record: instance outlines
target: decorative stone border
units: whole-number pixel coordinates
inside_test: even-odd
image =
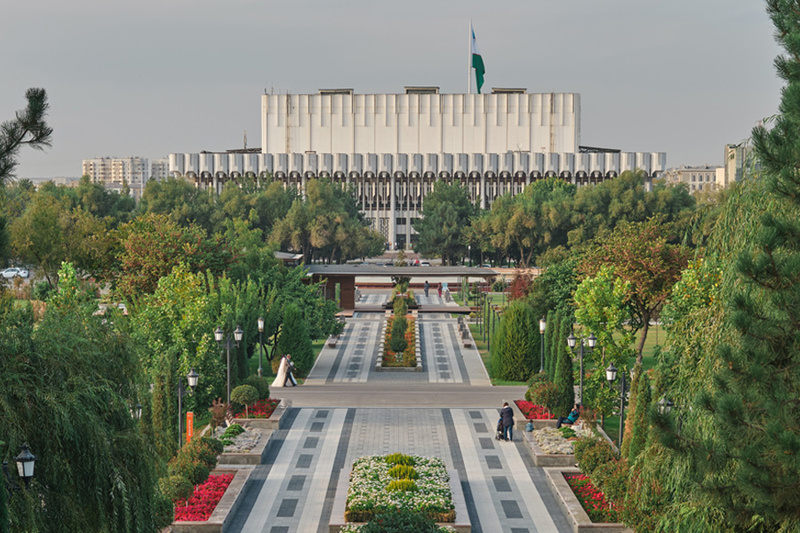
[[[576,468],[554,467],[544,469],[551,489],[556,500],[572,524],[573,533],[634,533],[634,531],[621,523],[596,523],[592,522],[562,474],[576,474],[581,472]]]
[[[576,463],[574,454],[549,454],[543,451],[531,432],[524,432],[524,438],[530,455],[537,467],[573,467]]]
[[[386,340],[386,321],[382,322],[381,327],[381,334],[378,346],[378,350],[374,370],[377,372],[422,372],[423,370],[421,355],[421,348],[419,318],[418,311],[414,310],[410,312],[414,321],[415,341],[415,348],[416,366],[412,367],[386,367],[382,365],[384,351]],[[385,311],[385,318],[392,316],[392,311]]]
[[[238,418],[234,419],[234,422],[241,425],[246,425],[253,428],[276,430],[282,427],[281,423],[286,412],[291,406],[291,400],[284,398],[275,409],[269,418]]]
[[[469,519],[466,503],[458,473],[454,469],[447,472],[450,477],[450,485],[452,497],[456,514],[456,519],[455,523],[439,523],[438,526],[449,526],[459,533],[471,533],[471,526]],[[338,481],[328,529],[329,533],[338,533],[346,524],[344,517],[345,510],[350,478],[351,468],[341,469]]]
[[[252,472],[252,467],[245,466],[243,467],[219,468],[212,471],[211,474],[234,474],[234,478],[213,512],[207,521],[190,521],[172,522],[171,527],[172,533],[226,533],[230,526],[230,520],[241,502],[240,496]]]

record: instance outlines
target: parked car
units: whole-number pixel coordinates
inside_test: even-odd
[[[425,267],[431,267],[430,262],[426,261],[421,261],[420,264],[420,266]]]
[[[2,277],[5,279],[12,279],[15,277],[27,278],[29,274],[27,269],[21,268],[11,267],[13,268],[8,268],[2,271]]]

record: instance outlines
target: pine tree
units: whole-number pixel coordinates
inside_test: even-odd
[[[800,166],[800,19],[797,15],[800,6],[796,0],[767,0],[767,9],[776,28],[776,39],[787,53],[775,61],[778,73],[788,83],[783,91],[779,115],[770,131],[758,126],[753,133],[757,153],[772,194],[760,200],[761,226],[738,256],[739,279],[733,284],[727,319],[733,327],[733,338],[718,350],[719,359],[710,392],[700,392],[697,403],[713,422],[713,432],[704,438],[698,438],[689,451],[693,460],[691,473],[712,504],[723,510],[732,528],[738,531],[797,531],[800,514],[800,501],[797,497],[797,481],[800,477],[800,375],[797,370],[800,360],[800,322],[797,318],[800,301],[800,182],[797,170]]]
[[[284,307],[284,324],[278,342],[278,354],[290,354],[298,376],[305,376],[312,368],[314,361],[312,343],[304,316],[299,307],[293,303],[287,303]]]

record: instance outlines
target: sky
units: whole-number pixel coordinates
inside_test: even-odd
[[[7,120],[24,107],[27,87],[45,87],[50,103],[48,122],[54,130],[52,147],[42,152],[22,148],[17,178],[80,176],[82,159],[97,157],[165,157],[170,153],[241,148],[245,129],[249,147],[260,147],[260,95],[267,92],[315,93],[321,88],[353,88],[356,93],[401,93],[406,85],[434,85],[444,93],[466,92],[470,19],[486,66],[485,92],[493,87],[525,87],[530,92],[576,92],[581,94],[581,144],[633,151],[667,152],[667,166],[722,164],[724,144],[745,141],[758,121],[777,113],[781,85],[772,63],[780,52],[762,0],[504,0],[491,2],[472,0],[224,0],[38,0],[4,0],[0,6],[0,120]]]

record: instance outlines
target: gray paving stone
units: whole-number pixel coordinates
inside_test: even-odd
[[[474,423],[475,432],[478,433],[488,433],[489,431],[487,425],[484,423]]]
[[[306,477],[305,475],[293,475],[290,480],[286,490],[291,491],[298,491],[302,490],[305,483]]]
[[[304,448],[307,449],[312,449],[317,447],[319,439],[318,437],[307,437],[304,443]]]
[[[281,503],[277,513],[277,517],[292,517],[294,514],[298,503],[298,499],[282,499]]]
[[[503,476],[493,476],[492,478],[496,492],[511,492],[511,487],[507,477]]]
[[[321,432],[324,426],[324,422],[313,422],[311,425],[310,431],[313,432]]]
[[[490,438],[479,438],[481,449],[494,449],[494,444],[492,439]]]
[[[497,470],[502,469],[502,465],[499,456],[492,455],[485,456],[486,463],[489,469]]]
[[[303,454],[298,457],[295,467],[298,468],[309,468],[312,462],[314,456],[310,454]]]
[[[513,519],[523,518],[523,516],[518,503],[514,500],[501,500],[501,505],[505,514],[506,518]]]

